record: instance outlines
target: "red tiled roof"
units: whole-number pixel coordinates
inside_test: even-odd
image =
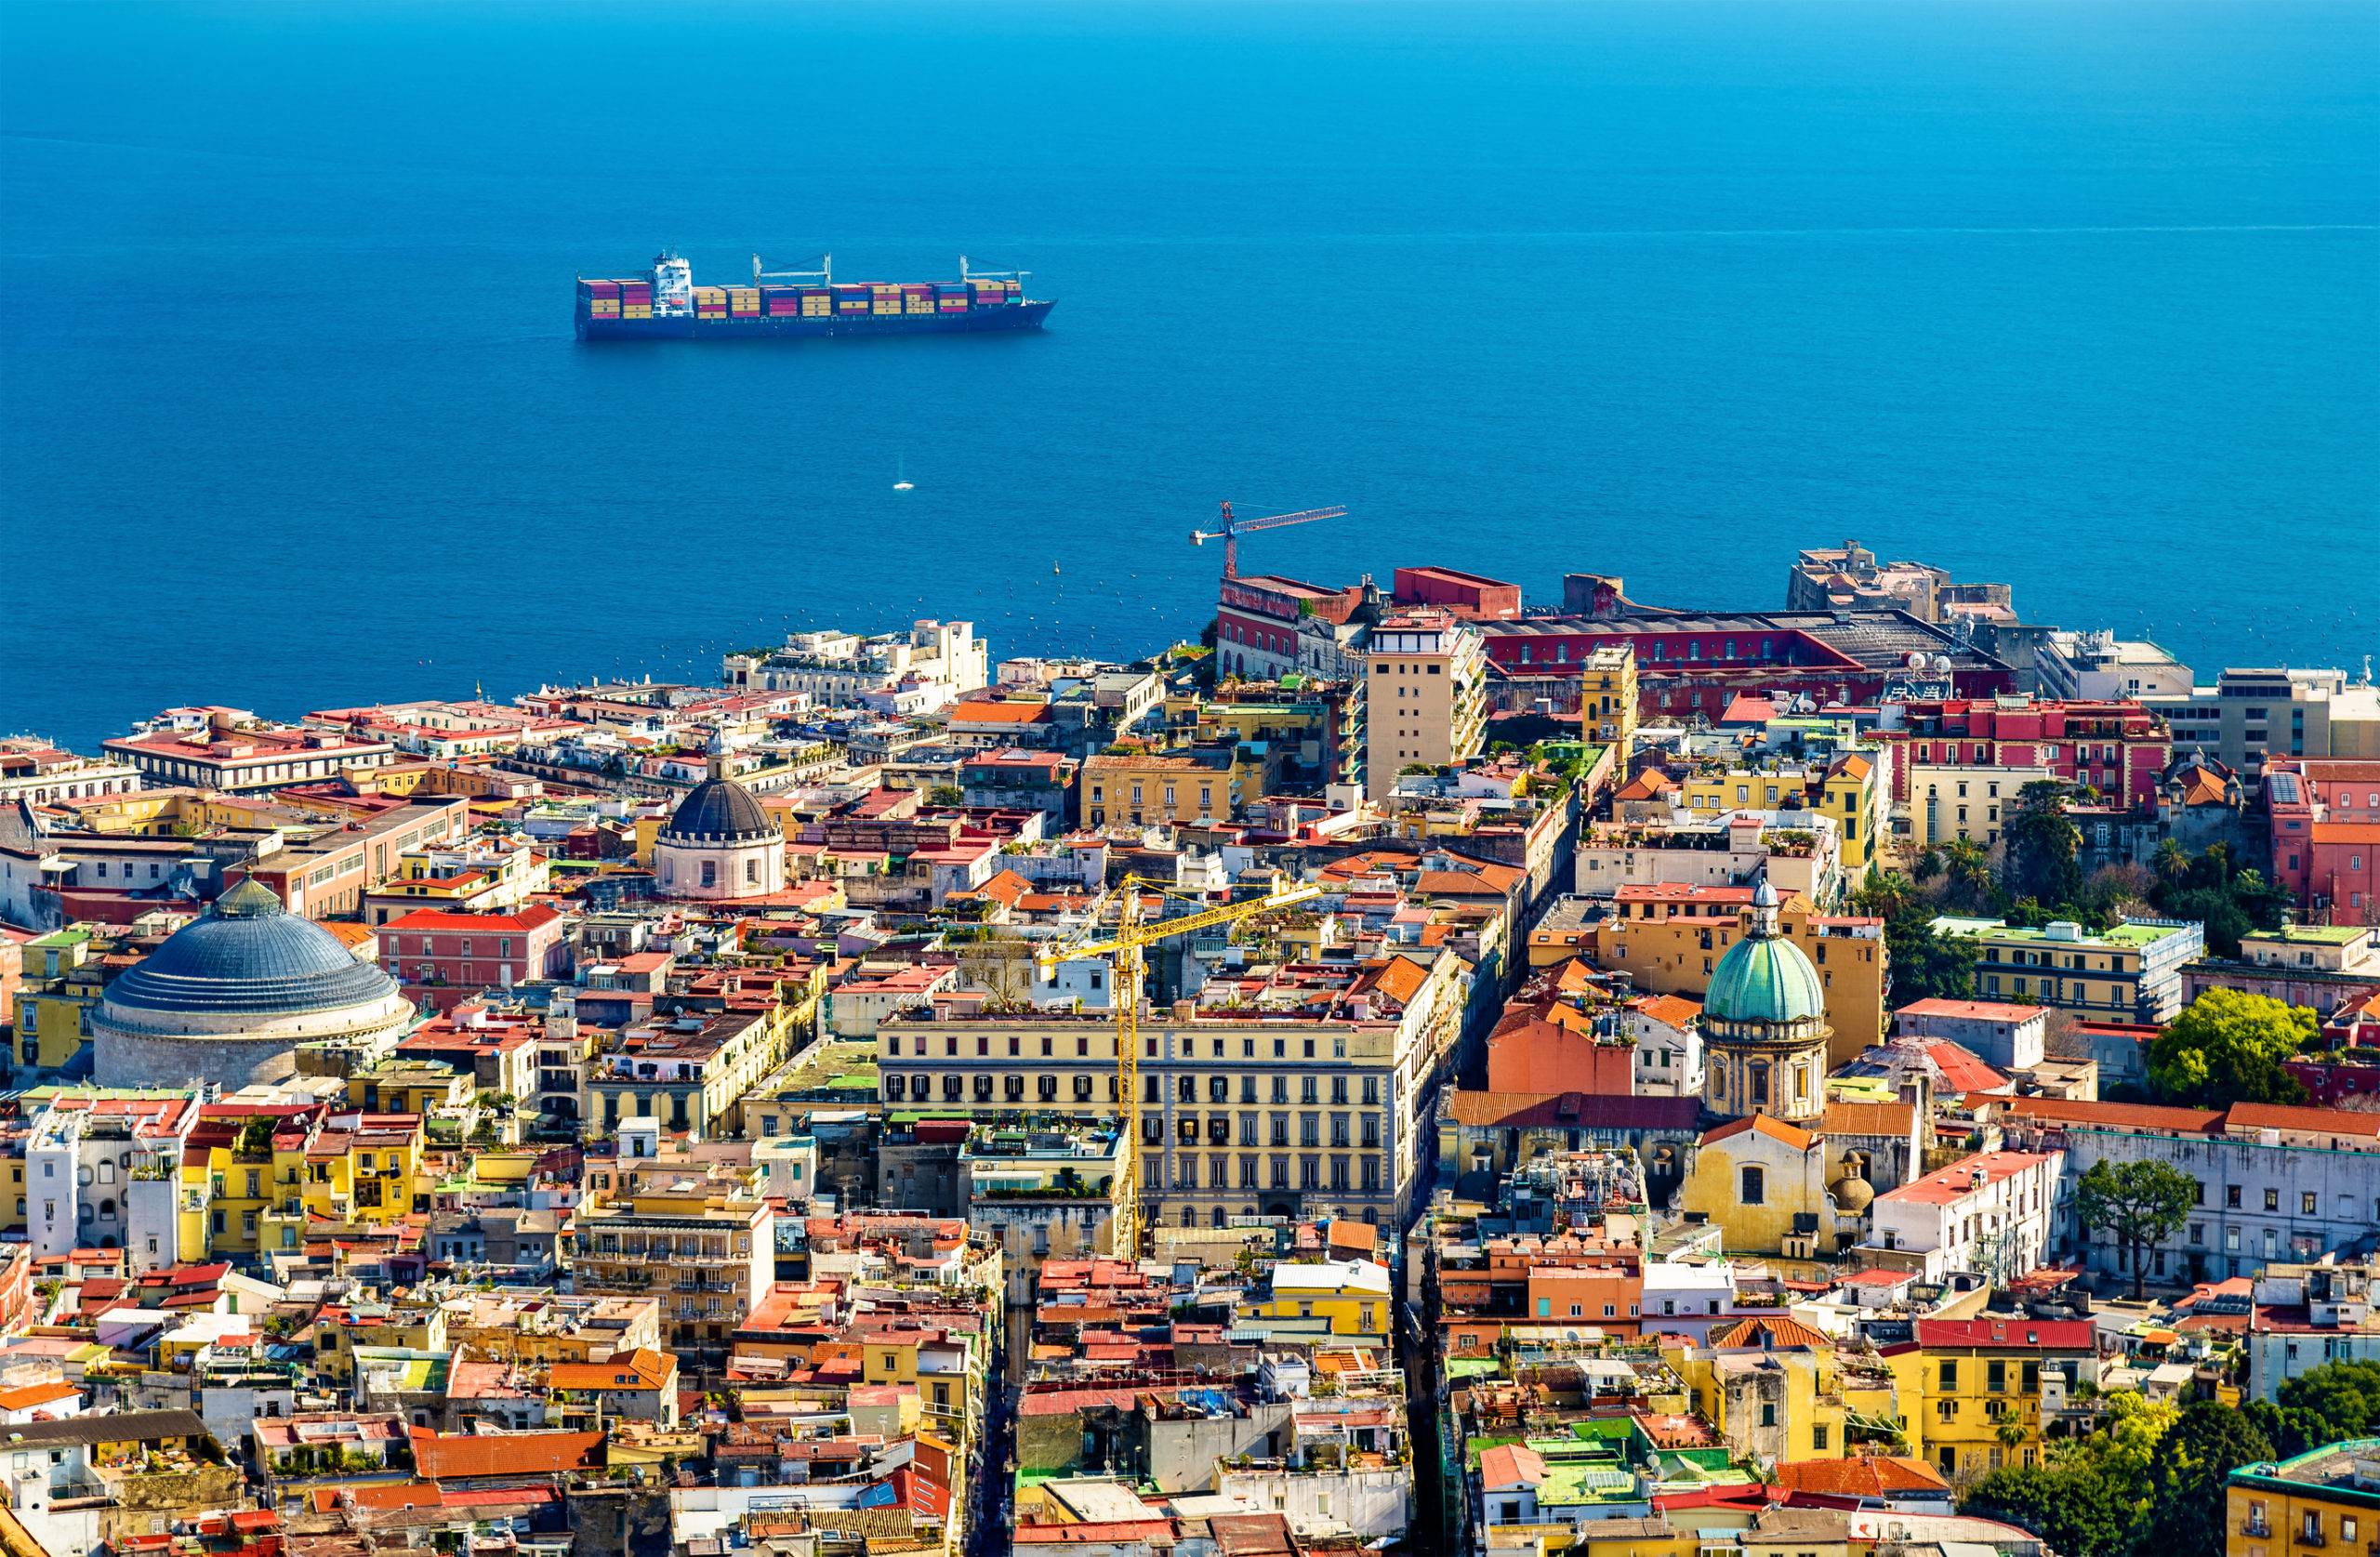
[[[525,931],[539,929],[562,919],[562,915],[549,905],[537,904],[505,914],[460,914],[433,909],[420,909],[377,930],[422,931],[434,930],[517,930]]]
[[[1006,703],[963,703],[954,706],[948,712],[947,719],[949,723],[998,724],[1025,724],[1048,721],[1051,717],[1047,704]]]
[[[2211,1135],[2220,1132],[2226,1115],[2221,1112],[2122,1103],[2070,1101],[2041,1096],[2003,1098],[1984,1097],[1978,1102],[1999,1105],[2009,1115],[2102,1128],[2164,1131]]]
[[[1964,1019],[2018,1023],[2045,1017],[2049,1008],[2044,1007],[1928,997],[1897,1009],[1894,1015],[1942,1016]]]
[[[412,1440],[416,1467],[421,1474],[431,1479],[497,1475],[545,1475],[574,1469],[601,1467],[604,1432],[533,1432],[495,1435],[439,1435],[418,1431]]]
[[[1732,1138],[1747,1132],[1755,1132],[1766,1135],[1798,1150],[1807,1150],[1820,1139],[1818,1135],[1776,1119],[1768,1115],[1758,1115],[1737,1119],[1711,1129],[1700,1140],[1705,1144]]]
[[[1519,1445],[1500,1445],[1483,1451],[1480,1460],[1481,1485],[1491,1491],[1525,1484],[1534,1486],[1541,1484],[1545,1475],[1545,1465],[1541,1457]]]
[[[1948,1491],[1948,1484],[1934,1468],[1917,1458],[1876,1455],[1837,1459],[1813,1459],[1783,1462],[1775,1466],[1770,1478],[1773,1484],[1799,1492],[1865,1498],[1881,1498],[1890,1493],[1924,1490]]]
[[[1710,1345],[1721,1347],[1807,1347],[1831,1349],[1834,1343],[1831,1338],[1797,1320],[1780,1315],[1750,1317],[1712,1339]]]
[[[1971,1176],[1978,1171],[1985,1175],[1987,1185],[2000,1182],[2026,1169],[2049,1161],[2050,1154],[2004,1151],[1971,1155],[1886,1193],[1880,1200],[1938,1205],[1949,1205],[1976,1191]]]
[[[2269,1128],[2296,1132],[2342,1136],[2380,1136],[2380,1114],[2352,1113],[2346,1110],[2244,1103],[2230,1106],[2226,1122],[2227,1131]]]
[[[1927,1051],[1942,1074],[1944,1091],[1959,1093],[1990,1093],[2008,1084],[2008,1077],[1982,1061],[1969,1050],[1955,1043],[1940,1042],[1927,1045]]]
[[[1915,1324],[1917,1344],[1923,1348],[1944,1347],[2088,1350],[2095,1346],[2094,1326],[2088,1321],[1992,1320],[1917,1320]]]

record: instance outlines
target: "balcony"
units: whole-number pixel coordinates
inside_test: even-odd
[[[2256,1538],[2269,1538],[2272,1533],[2269,1524],[2260,1520],[2249,1520],[2241,1525],[2241,1535]]]
[[[2324,1548],[2327,1544],[2327,1538],[2320,1533],[2301,1528],[2293,1534],[2292,1541],[2294,1545],[2310,1548]]]

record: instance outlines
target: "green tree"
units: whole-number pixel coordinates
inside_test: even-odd
[[[1945,871],[1954,889],[1963,895],[1968,906],[1979,907],[1990,904],[1995,885],[1987,849],[1971,838],[1960,838],[1949,841],[1942,850]]]
[[[930,789],[928,797],[929,803],[937,807],[955,807],[964,804],[964,793],[959,786],[948,785],[937,785]]]
[[[2319,1042],[2319,1017],[2310,1008],[2293,1008],[2270,997],[2212,988],[2175,1018],[2148,1048],[2148,1075],[2160,1098],[2174,1105],[2221,1108],[2238,1102],[2290,1104],[2305,1102],[2305,1087],[2281,1068],[2283,1060]]]
[[[2103,1228],[2125,1249],[2135,1280],[2135,1300],[2142,1298],[2149,1248],[2169,1239],[2182,1226],[2196,1197],[2196,1184],[2188,1176],[2161,1162],[2145,1160],[2117,1165],[2102,1160],[2082,1177],[2077,1187],[2077,1219],[2082,1229]]]
[[[2130,1514],[2122,1494],[2094,1464],[2083,1460],[2040,1467],[2011,1467],[1989,1472],[1957,1504],[1960,1514],[2001,1521],[2030,1531],[2064,1557],[2117,1557],[2124,1550]]]
[[[2063,785],[2055,779],[2032,781],[2022,786],[2017,802],[2005,824],[2006,855],[2005,885],[2008,891],[2056,906],[2071,905],[2081,894],[2082,879],[2078,860],[2082,834],[2065,809]]]
[[[2241,1411],[2248,1423],[2269,1440],[2278,1458],[2289,1458],[2335,1442],[2380,1434],[2380,1362],[2360,1359],[2327,1363],[2280,1385],[2275,1402],[2252,1401]]]
[[[1973,971],[1977,949],[1964,939],[1941,937],[1931,929],[1934,913],[1908,878],[1897,873],[1870,874],[1854,895],[1854,905],[1861,914],[1883,917],[1894,1000],[1907,1002],[1928,998],[1971,998],[1974,993]]]
[[[2226,1550],[2226,1479],[2240,1466],[2276,1458],[2273,1443],[2241,1413],[2211,1401],[2197,1401],[2187,1407],[2159,1446],[2152,1469],[2153,1499],[2145,1545],[2164,1557],[2222,1557]]]

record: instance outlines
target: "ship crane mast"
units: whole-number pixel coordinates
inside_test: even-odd
[[[1236,519],[1230,501],[1221,503],[1220,529],[1214,532],[1192,531],[1189,536],[1194,545],[1203,545],[1207,540],[1221,539],[1225,542],[1225,561],[1223,576],[1227,579],[1236,578],[1236,539],[1243,534],[1310,521],[1344,516],[1349,510],[1342,506],[1318,508],[1243,521]]]
[[[1059,961],[1096,957],[1107,960],[1112,970],[1111,996],[1116,1010],[1116,1049],[1120,1140],[1117,1164],[1111,1249],[1117,1259],[1138,1260],[1143,1229],[1139,1206],[1141,1106],[1136,1072],[1143,1044],[1138,1031],[1147,945],[1318,897],[1322,889],[1308,883],[1291,887],[1255,900],[1209,908],[1174,918],[1144,922],[1141,917],[1141,889],[1159,885],[1128,874],[1114,893],[1119,906],[1114,933],[1105,940],[1064,942],[1036,955],[1037,973],[1045,982],[1052,978]]]
[[[831,285],[831,252],[819,256],[816,269],[772,270],[764,270],[761,257],[756,253],[752,256],[753,277],[756,284],[764,279],[782,279],[797,282],[814,279],[819,285]]]

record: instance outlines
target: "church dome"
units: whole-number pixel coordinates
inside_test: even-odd
[[[1799,948],[1787,939],[1757,937],[1740,941],[1727,950],[1712,975],[1704,1000],[1705,1018],[1738,1023],[1765,1023],[1777,1027],[1818,1019],[1824,1014],[1823,987],[1814,965]]]
[[[731,780],[715,776],[697,785],[679,807],[658,837],[675,841],[700,842],[737,842],[782,837],[782,830],[749,792]]]
[[[374,1006],[395,994],[395,983],[372,963],[359,961],[349,946],[311,918],[288,913],[272,891],[249,877],[228,891],[208,913],[170,936],[158,949],[106,987],[103,1005],[127,1011],[274,1016]]]

